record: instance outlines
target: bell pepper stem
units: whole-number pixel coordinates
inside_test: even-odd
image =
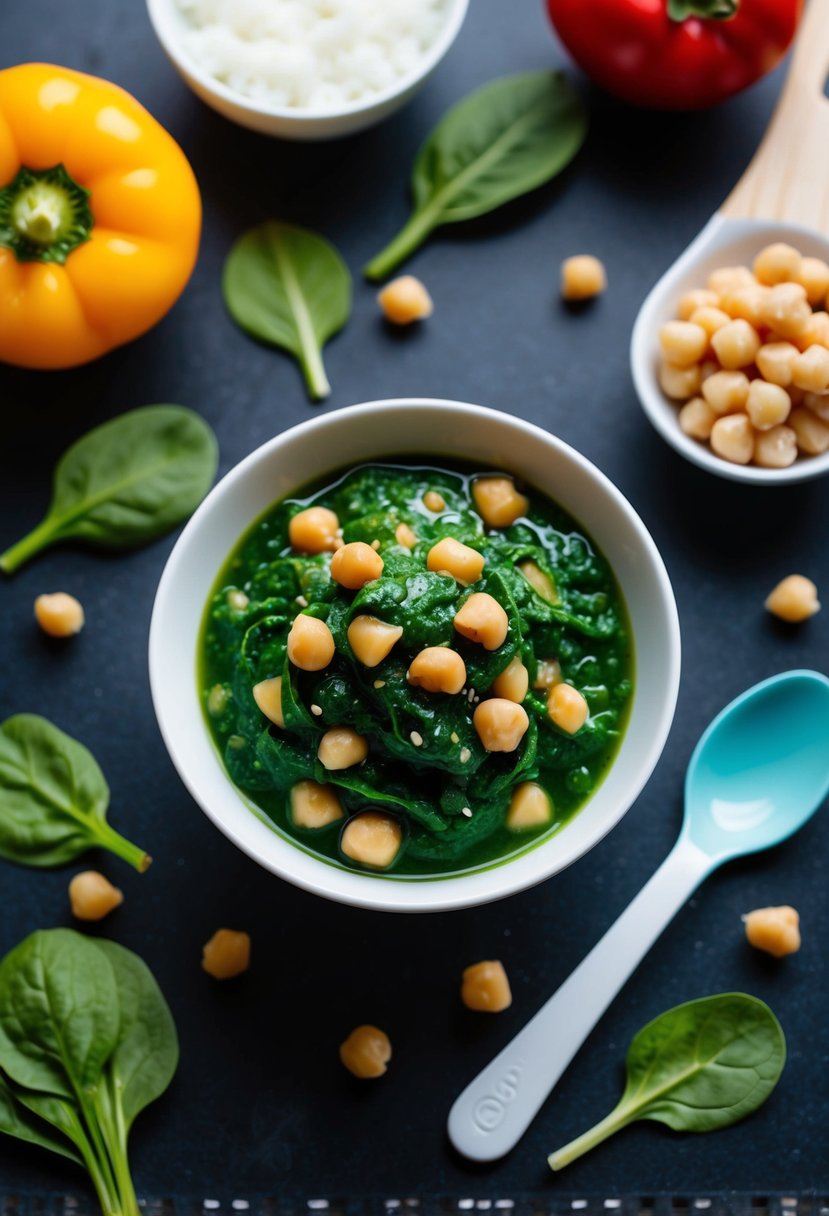
[[[740,4],[740,0],[668,0],[668,16],[674,21],[680,23],[692,17],[713,20],[730,20],[736,15]]]
[[[25,166],[21,167],[13,180],[0,189],[0,245],[10,250],[20,262],[51,262],[63,264],[74,249],[90,238],[94,220],[90,206],[90,193],[70,176],[62,164],[47,169],[31,170]]]

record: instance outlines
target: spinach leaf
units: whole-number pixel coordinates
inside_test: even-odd
[[[139,1113],[167,1089],[176,1071],[179,1057],[178,1039],[173,1018],[155,979],[146,964],[136,955],[113,942],[100,939],[95,944],[108,960],[114,972],[118,993],[120,1020],[117,1045],[109,1063],[111,1082],[118,1091],[123,1112],[126,1133]]]
[[[50,1107],[54,1102],[55,1118],[44,1122],[44,1115],[39,1116],[19,1099],[12,1087],[0,1077],[0,1132],[41,1147],[72,1160],[79,1164],[83,1164],[83,1159],[64,1139],[54,1136],[47,1127],[47,1121],[57,1128],[57,1109],[61,1106],[60,1099],[45,1098]]]
[[[96,547],[119,549],[135,547],[159,537],[190,516],[209,489],[217,467],[217,439],[206,422],[190,410],[174,405],[153,405],[131,411],[90,431],[67,450],[55,469],[51,504],[46,516],[35,529],[0,556],[0,569],[9,574],[38,552],[57,541],[76,538]]]
[[[295,356],[302,367],[311,399],[318,400],[328,396],[331,391],[323,363],[322,348],[347,322],[351,309],[351,279],[348,269],[333,245],[312,231],[270,220],[249,231],[236,241],[226,260],[223,277],[223,292],[226,306],[236,323],[253,337],[286,350]]]
[[[409,221],[395,239],[364,268],[369,279],[381,280],[406,258],[439,226],[481,216],[550,180],[570,162],[583,143],[587,128],[586,117],[577,95],[561,73],[537,71],[497,79],[481,87],[456,104],[439,123],[417,155],[411,181],[414,209]]]
[[[47,932],[35,932],[0,962],[0,1068],[17,1085],[63,1098],[73,1098],[96,1089],[104,1066],[117,1043],[119,1018],[116,982],[111,967],[94,942],[70,930],[58,929]]]
[[[641,1119],[659,1121],[678,1131],[705,1132],[731,1125],[757,1109],[772,1092],[781,1074],[786,1058],[785,1036],[777,1019],[765,1003],[746,994],[728,993],[692,1001],[669,1010],[645,1026],[632,1040],[626,1060],[627,1084],[618,1106],[600,1123],[549,1157],[550,1168],[558,1171],[631,1122]]]
[[[25,865],[44,867],[63,865],[93,846],[107,848],[142,872],[149,867],[152,858],[113,829],[106,820],[110,789],[96,761],[87,749],[44,718],[24,713],[8,718],[0,728],[0,857]]]

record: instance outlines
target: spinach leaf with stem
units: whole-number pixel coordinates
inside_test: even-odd
[[[351,277],[346,265],[333,245],[314,232],[277,221],[269,221],[250,230],[237,240],[227,258],[223,274],[223,292],[226,305],[235,322],[253,337],[286,350],[299,360],[311,399],[319,400],[329,395],[331,390],[323,363],[322,350],[326,342],[346,325],[351,309]]]
[[[26,866],[48,867],[66,864],[91,847],[105,847],[143,873],[152,861],[145,851],[124,838],[109,825],[106,816],[109,803],[109,789],[101,769],[88,749],[39,715],[18,714],[0,724],[0,857]]]
[[[135,1116],[166,1089],[178,1063],[178,1042],[172,1018],[152,975],[140,959],[116,944],[87,938],[69,929],[35,932],[0,962],[0,1132],[33,1142],[85,1165],[105,1216],[140,1216],[127,1156],[128,1135]],[[49,1125],[62,1134],[60,1140],[44,1129]]]
[[[192,411],[176,405],[152,405],[130,411],[90,431],[67,450],[55,468],[51,505],[44,519],[27,535],[0,556],[0,569],[10,575],[36,553],[60,540],[77,539],[96,547],[123,549],[135,547],[161,536],[188,517],[207,493],[216,471],[218,455],[216,439],[209,425]]]
[[[692,1001],[673,1008],[650,1022],[633,1039],[626,1058],[627,1081],[620,1103],[603,1121],[547,1158],[553,1171],[563,1168],[625,1126],[641,1118],[661,1122],[678,1131],[705,1132],[726,1127],[756,1110],[772,1092],[781,1074],[786,1058],[785,1038],[779,1022],[768,1006],[757,998],[739,993],[727,993]]]
[[[412,215],[398,236],[364,268],[366,277],[375,281],[386,277],[440,225],[477,218],[549,181],[571,161],[584,141],[587,129],[586,117],[578,96],[560,72],[536,71],[496,79],[471,93],[449,110],[422,146],[414,165],[411,183],[414,206]]]

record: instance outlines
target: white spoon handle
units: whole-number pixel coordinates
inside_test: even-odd
[[[684,837],[607,933],[518,1035],[467,1087],[453,1105],[448,1122],[448,1134],[456,1149],[471,1159],[486,1161],[502,1156],[516,1144],[592,1028],[659,935],[713,866],[711,859]]]

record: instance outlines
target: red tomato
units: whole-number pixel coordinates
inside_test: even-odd
[[[660,109],[691,110],[712,106],[755,82],[779,62],[793,39],[804,0],[547,0],[550,17],[560,38],[580,67],[599,85],[631,104]]]

